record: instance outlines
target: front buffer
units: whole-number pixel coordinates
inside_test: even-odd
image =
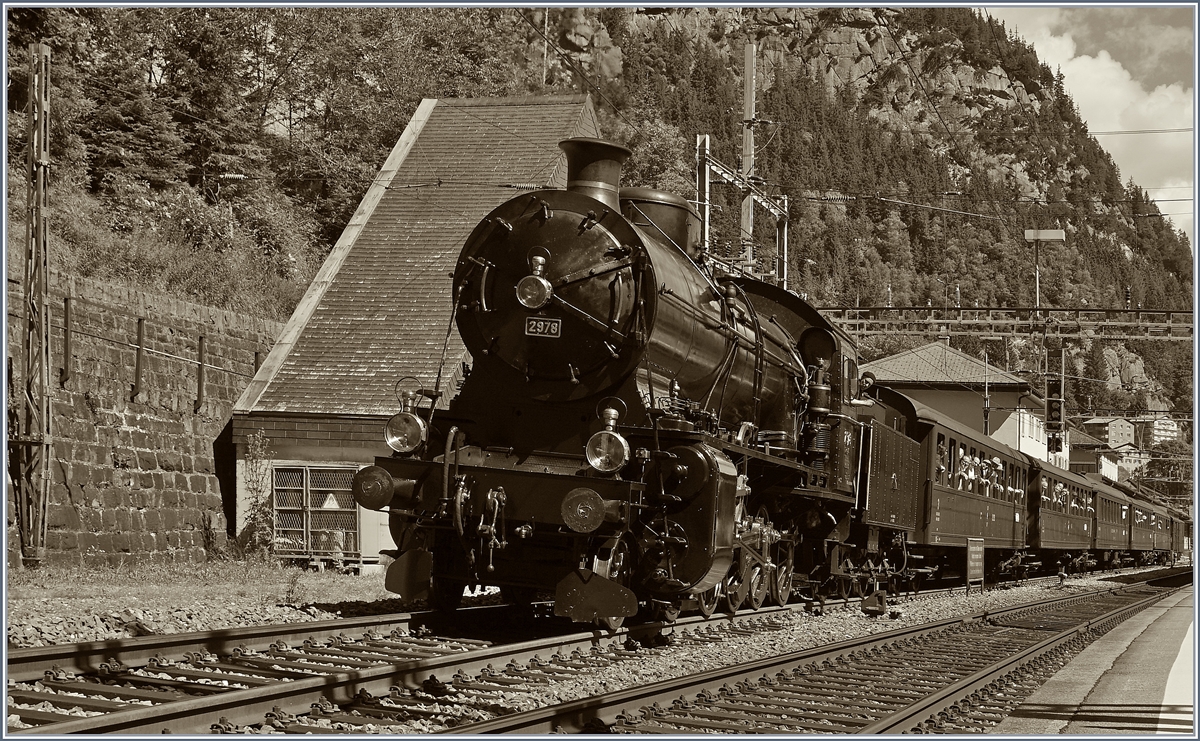
[[[467,446],[445,459],[430,461],[381,458],[355,476],[354,494],[361,507],[390,510],[390,528],[398,548],[397,559],[387,568],[386,589],[411,599],[424,598],[462,590],[467,585],[496,585],[511,593],[555,592],[556,612],[580,621],[634,615],[638,600],[632,590],[633,554],[626,535],[642,496],[642,484],[577,475],[578,468],[563,461],[548,461],[543,465],[520,465],[517,457]]]
[[[517,456],[468,446],[435,461],[383,458],[355,475],[354,494],[361,507],[389,510],[392,535],[398,548],[385,580],[386,589],[409,599],[428,598],[435,607],[453,608],[467,585],[498,585],[507,597],[554,593],[555,613],[579,622],[600,621],[611,625],[637,612],[640,600],[677,603],[718,583],[732,560],[732,523],[737,494],[737,475],[723,455],[707,446],[675,449],[676,472],[665,491],[636,481],[595,477],[578,459],[541,455],[519,460]]]

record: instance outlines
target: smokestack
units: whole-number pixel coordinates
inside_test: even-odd
[[[619,184],[622,164],[631,154],[630,150],[622,146],[598,139],[586,138],[573,138],[561,141],[559,145],[567,157],[567,190],[583,194],[602,202],[615,212],[619,212]]]

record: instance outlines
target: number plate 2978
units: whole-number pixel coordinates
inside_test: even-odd
[[[525,325],[525,334],[530,336],[547,337],[557,338],[561,336],[561,319],[554,318],[534,317],[527,317]]]

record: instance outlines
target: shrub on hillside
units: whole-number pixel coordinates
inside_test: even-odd
[[[146,182],[110,176],[101,195],[91,195],[82,190],[64,187],[55,191],[50,226],[50,266],[75,276],[115,282],[174,295],[211,306],[279,320],[287,319],[321,262],[312,215],[279,194],[249,194],[235,208],[225,203],[211,204],[185,184],[155,191]],[[25,188],[21,167],[9,165],[8,275],[19,279],[22,273],[25,245]]]

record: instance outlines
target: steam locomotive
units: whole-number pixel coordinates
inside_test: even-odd
[[[967,537],[983,537],[991,571],[1020,572],[1035,563],[1044,549],[1064,548],[1092,553],[1096,544],[1071,541],[1076,512],[1064,513],[1065,541],[1030,541],[1030,512],[1036,525],[1054,520],[1024,495],[1052,482],[1089,490],[1102,485],[1034,461],[859,375],[856,344],[812,306],[783,288],[721,269],[699,250],[699,217],[682,197],[657,190],[620,187],[621,167],[630,150],[602,140],[575,138],[560,143],[567,159],[567,189],[524,193],[498,206],[470,233],[453,274],[452,299],[458,329],[473,363],[450,403],[439,405],[439,393],[412,380],[397,387],[402,409],[386,424],[385,439],[395,453],[358,472],[352,488],[360,507],[387,511],[397,550],[384,580],[388,590],[447,610],[457,607],[468,585],[497,585],[505,599],[519,604],[552,593],[556,614],[614,629],[640,610],[666,620],[689,608],[704,613],[787,602],[797,589],[816,599],[948,574],[963,559]],[[998,460],[1000,482],[959,487],[941,461],[950,440]],[[982,502],[988,511],[968,523],[954,512],[974,512]]]

